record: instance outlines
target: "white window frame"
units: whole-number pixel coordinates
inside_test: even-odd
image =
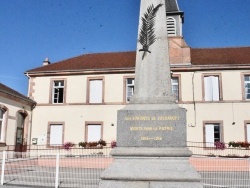
[[[206,123],[205,126],[205,141],[206,147],[214,147],[214,143],[217,141],[222,142],[222,131],[220,123]]]
[[[0,110],[2,112],[0,118],[0,142],[4,142],[4,134],[5,120],[5,116],[6,110],[2,109],[1,107]]]
[[[207,101],[220,101],[221,94],[220,91],[221,87],[220,82],[220,76],[218,75],[204,75],[204,100]]]
[[[64,141],[63,139],[64,129],[64,125],[60,123],[50,123],[49,126],[49,140],[48,138],[49,142],[48,145],[51,146],[60,146],[62,145]],[[55,142],[55,138],[51,138],[54,136],[56,136],[56,141],[55,143],[54,140]],[[57,131],[55,132],[51,133],[53,132],[51,131]],[[60,135],[58,134],[61,133]],[[53,143],[52,142],[53,139]]]
[[[133,78],[126,78],[126,102],[129,102],[131,97],[133,96],[134,92],[134,85],[135,79]],[[128,83],[129,80],[132,80],[132,83]]]
[[[65,80],[53,80],[52,93],[52,103],[55,104],[60,104],[64,103],[65,87]],[[56,83],[60,83],[59,84],[57,87]],[[60,100],[62,97],[62,101]],[[61,95],[63,96],[60,96]]]
[[[97,142],[101,139],[103,139],[103,122],[85,122],[85,141],[88,142]],[[98,131],[94,133],[92,131]]]
[[[250,144],[250,123],[247,123],[246,126],[246,142],[249,142]]]
[[[250,91],[250,90],[250,75],[244,75],[244,94],[245,100],[250,100],[250,93],[247,92]],[[246,81],[246,76],[247,78],[248,76],[249,80]]]
[[[168,36],[176,36],[177,35],[176,28],[176,21],[174,17],[167,17],[167,32]]]
[[[88,134],[87,138],[87,142],[98,142],[101,138],[101,127],[100,123],[99,125],[90,125],[89,123],[88,127],[88,131],[87,135]]]
[[[89,103],[103,103],[103,79],[92,79],[90,80],[89,81]]]
[[[180,96],[179,85],[179,77],[175,76],[171,78],[172,92],[176,99],[176,101],[179,101]],[[174,80],[177,80],[177,82],[174,82]],[[176,88],[178,89],[175,89]]]

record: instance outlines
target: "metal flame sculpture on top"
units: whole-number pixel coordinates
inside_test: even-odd
[[[143,60],[146,53],[147,52],[151,53],[151,51],[149,51],[149,46],[153,44],[156,40],[156,37],[154,33],[155,29],[154,30],[155,22],[155,17],[158,10],[163,4],[160,4],[155,7],[154,6],[153,4],[148,7],[146,12],[145,12],[143,17],[142,18],[141,17],[142,23],[139,36],[139,41],[143,48],[138,51],[143,51],[143,53],[142,60]]]

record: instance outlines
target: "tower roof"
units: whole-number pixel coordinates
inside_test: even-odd
[[[165,0],[166,7],[166,11],[167,13],[170,12],[178,12],[179,10],[178,3],[177,5],[177,0]]]

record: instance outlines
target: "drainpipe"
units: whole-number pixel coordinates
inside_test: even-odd
[[[195,99],[194,84],[194,76],[196,72],[195,70],[192,76],[192,89],[193,99],[194,113],[194,125],[191,127],[196,127],[196,106]]]
[[[34,104],[31,108],[31,114],[30,127],[30,131],[29,135],[30,133],[29,138],[29,145],[33,144],[32,143],[32,140],[31,135],[32,137],[32,132],[33,118],[33,109],[35,108],[36,104]]]
[[[36,102],[31,108],[30,126],[29,139],[29,145],[33,144],[32,143],[32,140],[31,135],[32,137],[32,132],[33,118],[33,111],[36,106]],[[26,76],[27,76],[29,81],[28,86],[28,94],[27,94],[29,98],[30,96],[29,97],[30,91],[30,84],[31,78],[28,73],[27,71]]]
[[[28,91],[27,95],[29,98],[30,88],[30,82],[31,78],[28,73],[27,71],[26,76],[27,76],[29,81],[28,84]]]

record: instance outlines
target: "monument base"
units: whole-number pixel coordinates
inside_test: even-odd
[[[185,147],[177,148],[149,148],[121,147],[119,148],[115,148],[112,152],[112,154],[115,159],[108,169],[107,169],[102,173],[101,178],[102,179],[99,185],[99,188],[112,188],[116,187],[121,188],[179,188],[202,188],[201,177],[190,164],[188,160],[192,153],[189,149]]]
[[[186,109],[181,108],[175,104],[171,104],[167,105],[163,104],[131,104],[118,111],[117,143],[117,147],[110,153],[114,158],[114,162],[102,173],[99,188],[202,188],[201,177],[189,163],[189,158],[193,153],[186,147]]]
[[[121,182],[113,181],[107,181],[103,182],[103,180],[100,185],[101,188],[115,188],[113,187],[122,188],[202,188],[203,186],[196,183],[191,183],[193,182],[188,183],[182,182],[154,182],[136,181],[128,181],[130,182],[125,181]]]

